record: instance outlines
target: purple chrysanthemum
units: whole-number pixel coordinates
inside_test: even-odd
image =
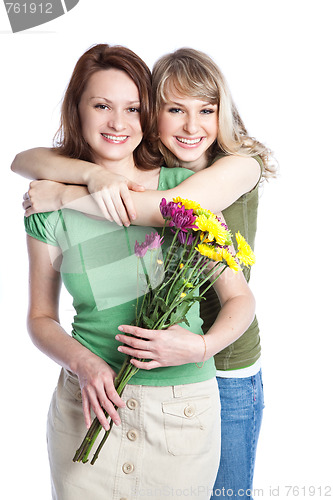
[[[161,247],[161,246],[163,242],[163,237],[161,237],[158,232],[153,232],[150,234],[146,234],[145,239],[145,241],[140,244],[136,240],[134,250],[136,256],[139,257],[144,257],[148,249],[155,249]]]
[[[179,229],[182,231],[187,232],[188,229],[197,229],[197,226],[195,224],[196,218],[193,214],[193,209],[185,209],[184,206],[178,207],[174,212],[169,223],[169,227],[174,227]]]
[[[146,253],[148,249],[146,242],[139,244],[137,240],[135,243],[134,251],[136,256],[143,258]]]
[[[181,231],[178,234],[178,238],[179,242],[183,245],[187,244],[188,245],[192,245],[196,237],[190,234],[185,234],[185,232]],[[187,238],[187,243],[186,241]]]
[[[161,201],[160,206],[160,210],[162,215],[164,219],[170,219],[174,214],[179,207],[179,204],[174,202],[169,202],[167,203],[165,198],[164,197]]]
[[[149,249],[153,249],[161,247],[161,246],[163,242],[163,237],[160,236],[159,233],[155,232],[154,234],[153,232],[149,235],[147,234],[145,239],[145,243],[146,243]]]

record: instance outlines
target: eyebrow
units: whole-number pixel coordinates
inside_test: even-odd
[[[177,106],[182,107],[184,106],[184,104],[176,102],[177,101],[168,100],[170,101],[165,102],[166,105],[171,104],[173,104]],[[216,104],[207,101],[203,101],[202,107],[208,106],[209,105],[213,106]],[[198,100],[200,100],[199,98]]]
[[[112,101],[104,97],[98,96],[94,96],[89,99],[90,100],[96,99],[103,100],[111,105],[112,103]],[[127,104],[133,105],[134,104],[140,104],[140,100],[134,100],[132,101],[127,101]]]

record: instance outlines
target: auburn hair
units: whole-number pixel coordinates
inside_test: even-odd
[[[135,165],[140,169],[147,170],[155,168],[160,164],[160,155],[151,144],[154,139],[153,134],[153,114],[151,80],[151,71],[141,58],[128,48],[121,46],[110,46],[106,44],[96,44],[84,53],[77,62],[63,98],[61,113],[60,126],[55,136],[54,145],[59,154],[70,157],[93,162],[93,151],[83,137],[78,108],[81,97],[91,76],[100,70],[117,69],[123,71],[130,77],[138,88],[140,100],[140,117],[143,139],[133,153]]]

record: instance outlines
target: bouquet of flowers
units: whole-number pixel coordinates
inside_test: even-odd
[[[235,234],[237,245],[237,254],[232,251],[232,235],[227,226],[214,214],[193,201],[175,198],[169,203],[163,198],[160,204],[160,210],[165,222],[161,235],[157,233],[147,234],[144,242],[140,243],[136,242],[134,250],[143,271],[140,276],[144,285],[144,291],[141,303],[137,298],[135,325],[152,330],[164,329],[181,322],[188,324],[186,315],[193,304],[202,299],[205,293],[228,267],[237,273],[242,266],[249,266],[255,264],[255,257],[249,245],[239,232]],[[91,450],[102,427],[96,417],[72,461],[87,462]],[[127,356],[115,380],[115,388],[120,396],[126,385],[139,369],[130,363],[131,356]],[[167,227],[173,236],[163,260],[161,251]],[[109,429],[105,434],[91,461],[93,465],[112,428],[112,420]]]

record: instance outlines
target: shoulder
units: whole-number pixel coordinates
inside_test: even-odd
[[[254,170],[260,173],[262,164],[262,162],[259,156],[252,157],[248,157],[236,155],[227,155],[229,156],[216,157],[213,161],[211,165],[212,166],[223,168],[231,168],[235,169],[250,170],[248,171]]]
[[[25,217],[24,220],[25,229],[28,235],[34,238],[49,244],[57,246],[58,245],[56,240],[55,233],[55,229],[59,220],[59,212],[46,212],[33,214],[28,217]]]
[[[176,186],[189,177],[194,173],[190,170],[185,168],[177,167],[170,168],[168,167],[161,167],[160,176],[159,189],[169,189]]]

